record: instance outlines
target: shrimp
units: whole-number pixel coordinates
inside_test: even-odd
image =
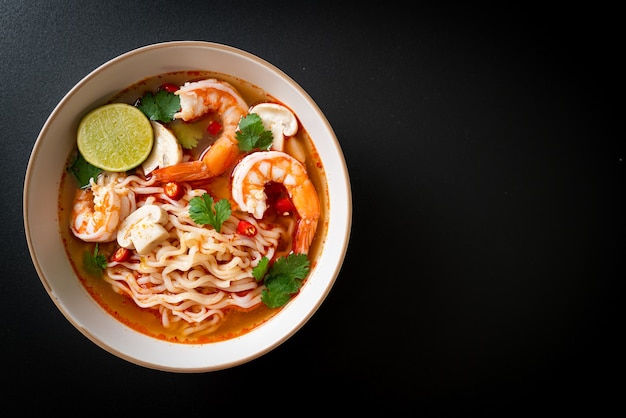
[[[180,98],[181,107],[180,111],[174,114],[174,118],[189,121],[196,119],[211,111],[217,112],[222,117],[222,133],[204,155],[201,160],[184,162],[154,170],[152,175],[156,178],[157,182],[205,180],[223,174],[235,160],[239,152],[238,142],[236,138],[236,132],[240,119],[247,114],[248,106],[235,89],[229,83],[215,79],[207,79],[203,80],[185,83],[176,93]]]
[[[98,179],[98,183],[91,179],[90,187],[83,189],[78,189],[76,193],[71,216],[70,229],[77,238],[87,242],[109,242],[115,240],[117,236],[117,231],[120,220],[127,216],[131,209],[131,203],[128,195],[116,189],[115,185],[117,174],[110,177],[103,173]]]
[[[276,182],[284,185],[299,216],[298,223],[296,227],[294,244],[293,249],[295,253],[307,253],[315,234],[320,216],[320,206],[318,194],[306,171],[305,166],[287,153],[279,151],[262,151],[249,154],[240,161],[234,170],[232,180],[232,195],[241,210],[250,213],[257,219],[261,219],[267,207],[266,201],[267,197],[264,190],[265,185],[270,182]]]

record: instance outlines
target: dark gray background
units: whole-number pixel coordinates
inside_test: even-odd
[[[623,280],[624,234],[624,134],[615,127],[623,121],[621,45],[616,10],[531,7],[426,7],[416,4],[409,10],[389,2],[340,9],[308,3],[173,1],[0,1],[0,28],[2,216],[1,320],[3,405],[66,412],[213,414],[218,410],[247,408],[266,414],[342,411],[407,411],[428,416],[468,413],[510,415],[537,412],[602,411],[623,395],[609,379],[623,377],[621,297],[616,285]],[[353,230],[345,263],[334,288],[315,316],[289,340],[264,357],[228,370],[201,374],[176,374],[141,368],[101,350],[71,326],[51,301],[32,266],[24,234],[22,215],[23,181],[31,149],[48,115],[76,82],[109,59],[143,45],[172,40],[203,40],[227,44],[253,53],[282,69],[306,90],[324,111],[344,150],[353,188]],[[76,409],[86,399],[89,410]]]

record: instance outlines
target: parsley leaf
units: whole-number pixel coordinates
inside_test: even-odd
[[[298,292],[304,279],[308,273],[310,264],[306,254],[291,254],[285,258],[280,256],[268,270],[269,261],[267,257],[263,257],[257,266],[253,268],[253,275],[258,282],[263,278],[266,288],[263,292],[261,300],[270,308],[277,308],[286,304],[290,299],[292,295]]]
[[[107,265],[107,261],[105,255],[99,252],[98,244],[96,243],[93,254],[89,252],[85,252],[83,255],[83,265],[86,271],[91,274],[95,276],[101,276],[103,272]]]
[[[226,199],[222,199],[214,205],[214,201],[211,195],[205,192],[202,196],[197,196],[191,199],[189,203],[190,204],[189,213],[193,221],[200,225],[211,224],[217,232],[220,232],[223,222],[229,218],[231,214],[231,209],[230,202]]]
[[[96,180],[98,176],[102,171],[101,169],[94,166],[87,162],[79,151],[75,159],[69,168],[69,170],[74,176],[79,184],[79,187],[82,189],[87,188],[90,184],[90,179],[93,178]]]
[[[236,133],[236,138],[238,141],[240,150],[247,152],[256,149],[268,150],[271,145],[273,138],[271,131],[265,129],[259,115],[255,113],[250,113],[239,121],[239,129]]]
[[[149,92],[143,95],[139,102],[138,107],[150,120],[159,121],[167,123],[172,121],[174,114],[180,110],[180,97],[166,90],[160,90],[153,94]]]

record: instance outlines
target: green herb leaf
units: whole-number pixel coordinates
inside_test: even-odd
[[[172,131],[177,138],[182,147],[186,149],[191,149],[197,146],[198,142],[203,136],[203,131],[201,127],[195,124],[187,123],[176,123],[171,126]]]
[[[281,274],[272,276],[272,280],[266,282],[266,289],[263,290],[261,299],[264,304],[270,308],[277,308],[285,305],[290,299],[292,294],[297,292],[300,288],[301,280],[296,280],[285,274]]]
[[[91,178],[97,179],[98,175],[103,171],[86,161],[80,152],[77,152],[77,156],[69,168],[69,170],[73,175],[76,179],[81,189],[89,187]]]
[[[270,274],[287,274],[296,278],[304,278],[308,272],[310,264],[306,254],[291,254],[285,258],[278,258],[270,270]]]
[[[138,107],[150,120],[159,121],[167,123],[172,121],[175,113],[180,110],[180,97],[166,90],[160,90],[153,94],[150,92],[146,93],[139,101]]]
[[[238,141],[240,150],[247,152],[256,149],[267,150],[271,145],[273,138],[271,131],[265,129],[259,115],[255,113],[250,113],[239,121],[239,129],[236,133],[236,138]]]
[[[255,267],[253,268],[252,273],[254,278],[258,281],[262,280],[265,276],[268,270],[269,266],[269,260],[267,257],[263,257]]]
[[[107,261],[105,255],[99,253],[99,248],[97,243],[96,243],[93,254],[89,252],[85,252],[83,255],[83,265],[85,269],[88,273],[98,277],[102,275],[103,272],[107,265]]]
[[[294,294],[298,292],[305,278],[309,271],[310,262],[305,254],[291,254],[286,257],[279,257],[267,272],[268,259],[265,256],[258,265],[253,270],[253,275],[258,282],[260,277],[263,277],[266,288],[263,292],[261,300],[270,308],[277,308],[286,304]]]
[[[211,195],[205,192],[202,196],[197,196],[191,199],[190,202],[189,214],[193,221],[200,225],[204,225],[208,224],[212,225],[217,232],[220,232],[222,224],[231,216],[231,209],[230,202],[226,199],[222,199],[214,205],[214,201]]]

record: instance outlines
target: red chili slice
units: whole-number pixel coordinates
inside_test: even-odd
[[[120,247],[111,255],[110,260],[114,262],[124,262],[128,260],[130,258],[131,252],[128,248]]]
[[[222,125],[219,122],[215,121],[211,121],[207,127],[207,131],[212,135],[217,135],[218,132],[222,129]]]
[[[294,208],[292,202],[286,197],[282,197],[277,199],[275,204],[275,208],[277,212],[283,214],[292,212]]]
[[[175,182],[167,182],[164,186],[164,193],[170,198],[174,200],[180,200],[185,194],[185,188],[180,185],[179,183]]]
[[[251,237],[255,236],[257,234],[257,230],[255,226],[249,222],[244,220],[240,220],[237,227],[237,233]]]
[[[165,90],[171,93],[173,93],[179,90],[179,86],[176,85],[172,83],[165,83],[160,86],[160,89]]]

